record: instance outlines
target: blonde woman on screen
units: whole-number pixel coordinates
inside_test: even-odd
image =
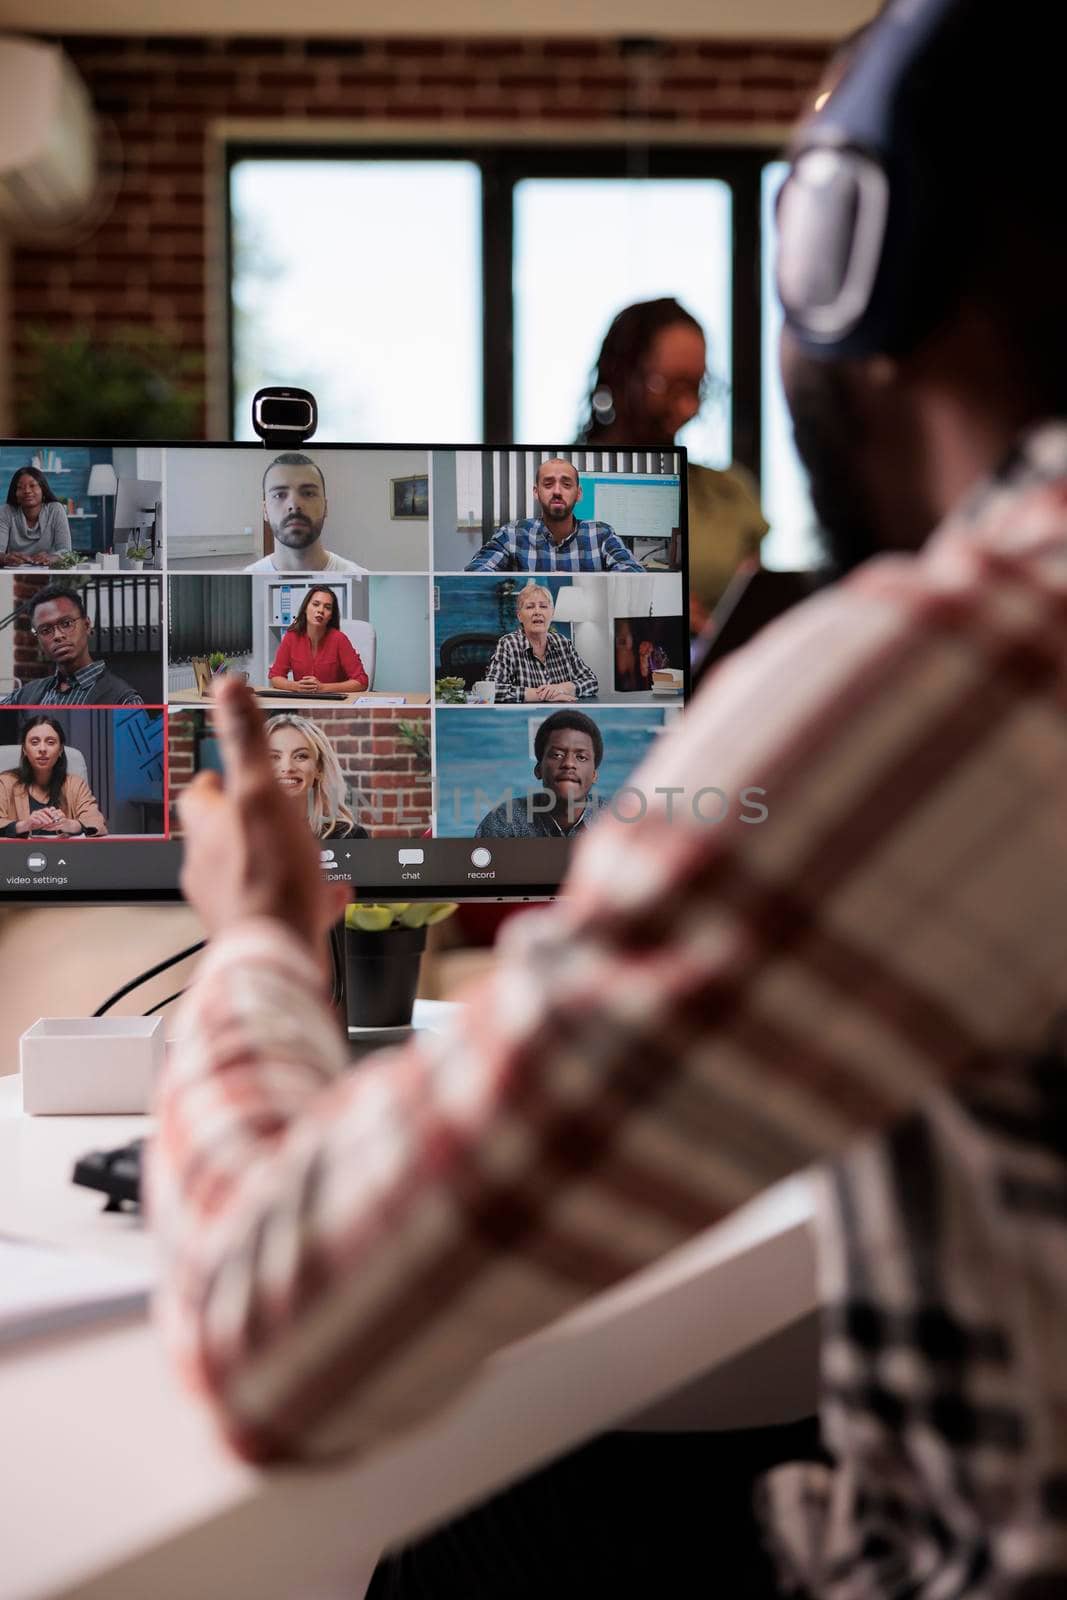
[[[307,717],[284,712],[269,719],[267,725],[268,741],[275,778],[294,804],[303,807],[311,830],[320,838],[368,838],[367,831],[358,825],[346,801],[346,784],[337,756],[323,730]]]

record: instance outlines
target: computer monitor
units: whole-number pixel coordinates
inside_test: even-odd
[[[9,568],[0,573],[0,903],[176,900],[183,846],[176,800],[198,771],[219,765],[211,698],[221,671],[241,673],[259,694],[279,783],[320,839],[323,873],[355,883],[361,900],[544,898],[556,891],[574,843],[618,802],[632,816],[631,773],[679,715],[689,690],[686,470],[683,450],[591,451],[515,445],[501,448],[318,445],[277,452],[254,444],[127,444],[5,441],[3,450],[62,464],[75,507],[93,463],[119,463],[115,527],[159,501],[159,571],[128,572],[104,552],[59,570]],[[35,607],[35,595],[58,581],[66,592]],[[64,699],[76,670],[78,704]]]
[[[119,476],[117,480],[113,525],[116,536],[125,535],[123,542],[131,542],[139,536],[149,535],[155,543],[158,536],[157,509],[161,494],[161,481]]]

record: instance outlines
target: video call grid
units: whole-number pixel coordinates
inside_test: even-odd
[[[433,605],[443,589],[447,593],[450,586],[483,586],[488,591],[510,586],[512,591],[530,584],[546,590],[555,599],[563,588],[583,588],[588,592],[607,585],[614,576],[609,572],[564,574],[532,572],[509,573],[503,580],[495,573],[475,573],[466,562],[462,568],[437,563],[431,556],[437,552],[434,537],[434,459],[448,453],[430,452],[425,455],[426,465],[425,521],[427,525],[426,564],[424,568],[430,599],[427,633],[432,669],[425,681],[429,701],[431,782],[439,783],[441,762],[438,732],[439,711],[470,713],[474,706],[444,706],[434,692],[434,679],[446,676],[438,659],[436,633],[442,615]],[[207,578],[221,576],[218,563],[207,560],[195,569],[180,565],[171,559],[172,545],[167,524],[168,483],[173,481],[173,466],[188,459],[188,451],[166,448],[161,453],[161,501],[163,509],[160,544],[161,550],[159,577],[160,659],[163,683],[160,704],[174,713],[180,709],[169,692],[170,667],[170,582],[182,581],[185,576]],[[524,706],[504,702],[485,706],[478,692],[464,691],[471,700],[495,717],[508,713],[523,713]],[[398,486],[390,482],[390,493],[413,495],[405,502],[402,497],[394,509],[418,511],[417,484],[413,491],[410,482]],[[374,577],[399,577],[413,575],[394,568],[367,568],[367,578],[359,574],[341,574],[372,581]],[[285,703],[306,711],[320,709],[316,700],[295,696]],[[345,454],[360,455],[364,452],[322,451],[325,462],[331,463]],[[471,451],[451,453],[483,461],[490,452]],[[248,453],[259,465],[268,454],[252,446]],[[572,619],[568,628],[556,630],[572,640],[577,625]],[[655,648],[655,640],[644,639],[639,642],[648,650]],[[250,587],[256,588],[267,580],[256,574]],[[296,582],[307,582],[306,574],[293,573]],[[264,703],[271,710],[280,709],[271,700]],[[521,454],[517,452],[492,452],[496,456]],[[220,456],[231,451],[217,450],[212,455]],[[673,553],[679,561],[680,552],[677,547]],[[557,707],[546,706],[550,714]],[[680,605],[676,617],[681,622]],[[567,704],[578,705],[577,698]],[[375,452],[386,456],[391,452]]]

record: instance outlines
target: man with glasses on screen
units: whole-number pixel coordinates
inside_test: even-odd
[[[310,571],[365,575],[367,569],[328,550],[323,543],[322,535],[328,512],[324,475],[321,468],[302,452],[284,452],[268,465],[263,478],[263,512],[275,541],[273,552],[246,567],[248,573],[270,574]]]
[[[32,629],[40,650],[56,667],[51,675],[29,681],[5,699],[4,704],[39,705],[142,705],[144,700],[130,685],[109,669],[103,660],[93,660],[88,650],[93,626],[80,593],[73,588],[50,584],[38,592],[25,607],[30,616]]]
[[[613,572],[645,572],[610,525],[604,522],[576,519],[573,513],[581,492],[579,470],[569,461],[554,457],[538,465],[533,486],[533,495],[540,509],[540,516],[504,524],[467,565],[466,571]]]

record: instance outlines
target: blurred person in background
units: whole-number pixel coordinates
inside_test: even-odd
[[[709,391],[706,337],[700,324],[675,298],[663,297],[627,306],[615,316],[603,340],[592,381],[579,443],[590,448],[674,447],[677,433],[699,413]],[[688,471],[689,517],[690,623],[692,633],[701,630],[742,562],[758,564],[760,543],[768,530],[752,475],[738,465],[721,470],[690,464]]]

